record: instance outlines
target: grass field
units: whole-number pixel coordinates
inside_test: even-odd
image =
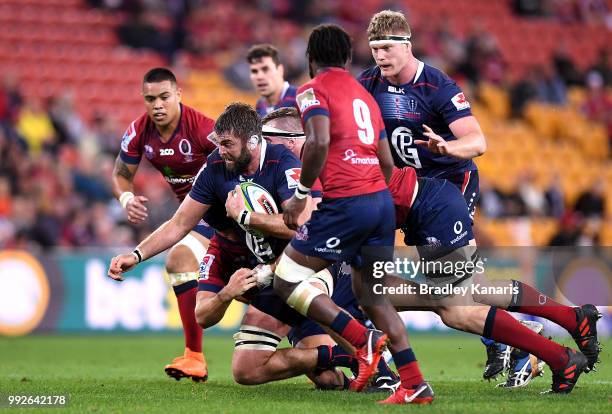
[[[6,401],[6,395],[41,395],[70,394],[70,400],[67,408],[53,408],[54,412],[123,412],[275,413],[345,413],[418,411],[425,413],[464,413],[485,412],[489,413],[544,412],[548,414],[578,412],[599,413],[612,411],[612,368],[610,356],[612,341],[605,341],[598,373],[583,375],[571,395],[538,395],[550,386],[550,373],[547,368],[545,377],[533,381],[527,388],[512,390],[495,389],[492,384],[480,380],[484,350],[476,338],[461,334],[448,335],[412,335],[412,342],[425,374],[437,394],[435,404],[427,407],[378,407],[373,403],[383,395],[316,391],[304,377],[255,387],[240,386],[232,382],[230,365],[233,342],[229,336],[206,336],[205,349],[209,366],[209,381],[200,385],[186,380],[178,382],[165,376],[162,368],[171,358],[181,353],[182,338],[178,336],[35,336],[20,338],[0,338],[0,393]],[[31,412],[42,412],[43,408],[32,408]]]

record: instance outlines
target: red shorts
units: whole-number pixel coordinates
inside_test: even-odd
[[[211,238],[207,253],[200,264],[198,284],[198,291],[207,291],[217,293],[225,286],[234,272],[241,268],[252,268],[257,264],[249,249],[244,243],[231,241],[216,234]]]

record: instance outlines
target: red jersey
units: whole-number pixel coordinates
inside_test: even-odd
[[[321,173],[319,177],[323,187],[324,198],[336,198],[349,197],[377,192],[387,188],[377,155],[378,143],[380,139],[386,139],[385,127],[376,100],[343,68],[328,68],[321,72],[313,79],[298,89],[298,93],[296,97],[303,124],[313,115],[322,115],[330,117],[330,140],[328,156]]]
[[[417,180],[416,172],[414,168],[410,167],[398,168],[394,166],[389,184],[389,189],[392,195],[396,214],[396,226],[401,227],[405,222],[411,207]]]
[[[181,104],[181,113],[179,122],[171,138],[166,143],[162,142],[161,138],[154,124],[146,113],[131,123],[122,138],[120,156],[122,161],[128,164],[139,164],[143,154],[155,168],[162,173],[164,179],[168,182],[179,201],[183,200],[191,188],[197,174],[206,162],[208,156],[217,146],[207,138],[214,128],[214,121],[192,108]]]

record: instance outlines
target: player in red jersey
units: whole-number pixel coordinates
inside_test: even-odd
[[[285,221],[290,228],[296,228],[299,215],[305,206],[306,198],[317,177],[321,180],[324,198],[309,221],[299,228],[296,235],[284,252],[275,271],[274,286],[276,292],[292,307],[302,314],[332,329],[356,348],[356,357],[359,363],[359,375],[351,385],[352,390],[361,391],[373,374],[388,340],[402,384],[400,388],[408,389],[406,403],[430,403],[433,399],[433,391],[423,379],[413,352],[409,344],[404,325],[393,307],[385,297],[373,298],[361,296],[367,289],[361,289],[364,266],[372,260],[387,260],[392,258],[395,230],[393,202],[385,183],[391,173],[393,162],[379,109],[373,98],[351,75],[345,68],[351,54],[350,38],[343,29],[334,25],[321,25],[314,29],[309,38],[307,51],[312,80],[298,89],[297,100],[307,138],[303,151],[303,166],[299,185],[284,211]],[[347,261],[353,267],[353,285],[362,306],[375,325],[386,333],[376,330],[368,330],[334,304],[329,297],[311,285],[308,280],[317,272],[338,261]]]
[[[208,155],[217,147],[206,138],[213,131],[214,121],[192,108],[181,104],[181,91],[172,72],[164,68],[155,68],[144,74],[142,91],[147,112],[131,123],[123,137],[113,173],[113,193],[127,213],[128,222],[139,224],[147,219],[146,197],[134,194],[133,179],[143,155],[162,175],[181,202],[191,188],[198,171],[205,165]],[[177,379],[190,376],[194,381],[204,381],[207,377],[207,367],[202,351],[202,331],[196,321],[194,314],[199,264],[205,255],[213,229],[202,221],[184,238],[170,249],[165,266],[171,284],[176,295],[185,338],[185,353],[164,367],[166,372]]]

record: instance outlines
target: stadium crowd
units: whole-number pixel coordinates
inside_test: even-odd
[[[127,224],[124,213],[110,191],[111,172],[125,125],[117,125],[111,113],[99,113],[88,123],[80,116],[69,91],[44,100],[23,97],[18,74],[6,74],[0,86],[0,248],[24,248],[45,250],[60,247],[131,246],[171,215],[177,205],[165,184],[148,166],[138,176],[136,186],[149,198],[150,212],[147,224],[136,228]],[[173,1],[100,0],[88,2],[91,6],[117,10],[139,18],[126,20],[117,28],[119,40],[135,47],[149,47],[158,51],[172,63],[181,52],[188,51],[196,68],[214,61],[237,88],[250,88],[248,65],[244,59],[246,48],[251,44],[274,39],[282,54],[287,80],[297,83],[306,78],[305,34],[311,25],[330,21],[344,26],[353,35],[355,47],[353,67],[356,72],[372,63],[364,29],[369,15],[352,6],[350,2],[322,1],[201,2],[185,0]],[[561,43],[547,64],[527,67],[519,78],[512,76],[500,51],[497,38],[475,20],[466,37],[459,37],[442,14],[436,21],[414,20],[414,29],[419,35],[414,41],[415,54],[457,79],[472,96],[478,98],[478,86],[484,82],[501,86],[509,91],[512,117],[521,118],[526,105],[532,101],[564,106],[569,86],[583,86],[587,92],[583,112],[589,119],[605,124],[612,140],[612,101],[605,89],[612,87],[612,46],[601,50],[598,60],[582,71]],[[574,205],[567,205],[558,179],[553,179],[546,188],[539,188],[528,171],[516,179],[516,188],[508,192],[492,187],[483,177],[479,213],[487,217],[553,217],[559,219],[560,230],[549,243],[557,245],[598,244],[597,230],[590,227],[605,216],[605,181],[598,181],[580,195]],[[610,10],[599,0],[525,2],[517,0],[513,3],[515,14],[528,18],[535,16],[602,26],[602,30],[611,30]],[[410,13],[400,2],[386,2],[378,8],[403,9]]]

